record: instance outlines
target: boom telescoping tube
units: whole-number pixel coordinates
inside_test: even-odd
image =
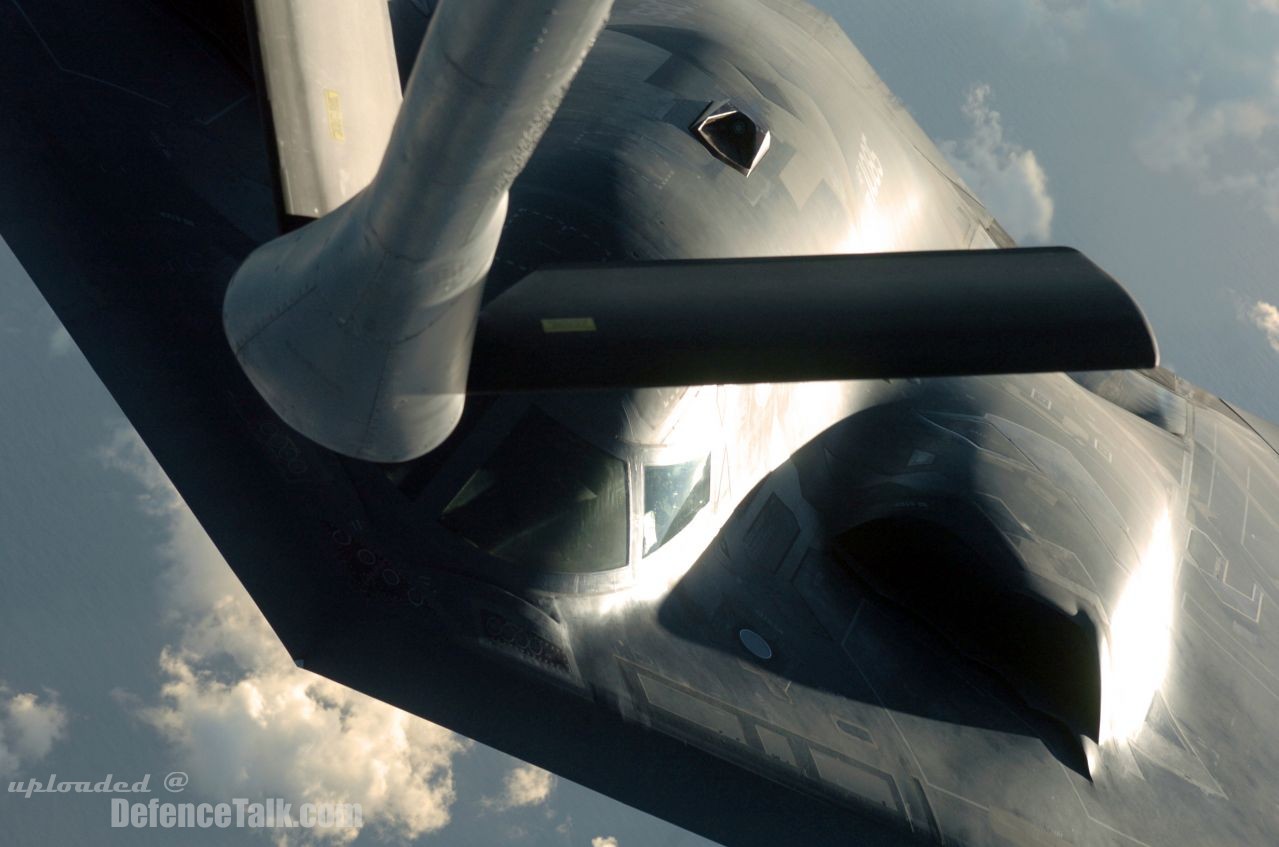
[[[424,41],[378,172],[368,187],[334,211],[296,231],[266,243],[249,256],[230,282],[223,310],[224,329],[237,358],[257,390],[287,423],[319,444],[349,456],[381,462],[407,461],[430,451],[450,434],[461,416],[473,338],[483,287],[505,219],[509,188],[531,154],[607,18],[612,0],[520,0],[517,11],[508,0],[445,0],[439,4]]]

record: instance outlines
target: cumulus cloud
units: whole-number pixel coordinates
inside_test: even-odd
[[[65,738],[68,719],[66,711],[57,700],[56,694],[48,693],[45,700],[30,692],[13,693],[9,688],[0,683],[0,777],[17,775],[21,768],[45,757],[56,742]]]
[[[1275,94],[1204,102],[1194,93],[1188,93],[1165,104],[1153,119],[1147,132],[1137,141],[1137,154],[1147,167],[1160,172],[1176,171],[1190,177],[1201,191],[1208,193],[1229,193],[1241,196],[1266,213],[1271,220],[1279,225],[1279,90]],[[1274,86],[1279,89],[1279,78]]]
[[[1272,349],[1279,353],[1279,307],[1264,301],[1257,301],[1248,313],[1249,319],[1260,329],[1265,333],[1268,342]]]
[[[1086,18],[1088,10],[1088,0],[1031,0],[1031,7],[1045,16],[1055,26],[1063,26],[1076,30],[1080,28]]]
[[[1067,14],[1086,11],[1087,7],[1087,0],[1032,0],[1033,3],[1038,6],[1044,11],[1056,14]]]
[[[1050,237],[1054,205],[1048,190],[1046,176],[1033,151],[1005,139],[1001,115],[991,106],[992,94],[990,86],[982,84],[970,88],[962,110],[973,130],[965,140],[942,142],[941,149],[968,186],[993,214],[1003,227],[1018,241],[1045,243]]]
[[[1116,45],[1115,55],[1136,57],[1132,61],[1152,67],[1156,75],[1146,74],[1151,87],[1149,112],[1133,146],[1142,163],[1155,172],[1180,174],[1202,193],[1232,195],[1279,225],[1279,49],[1279,0],[1236,0],[1212,4],[1182,0],[1174,8],[1151,16],[1138,45]]]
[[[100,455],[106,464],[124,471],[141,483],[140,508],[163,522],[165,542],[161,552],[170,562],[163,591],[165,604],[180,635],[158,658],[163,681],[157,702],[146,704],[127,697],[130,707],[172,743],[188,763],[192,791],[223,800],[232,796],[282,797],[289,802],[359,803],[364,823],[395,837],[414,838],[446,826],[455,797],[452,760],[471,743],[448,731],[337,684],[297,669],[264,619],[132,429],[120,431]],[[344,843],[358,836],[358,829],[310,830],[308,838]]]
[[[1117,96],[1126,95],[1149,110],[1131,142],[1141,163],[1155,172],[1181,174],[1198,192],[1231,196],[1279,224],[1279,27],[1279,0],[1178,0],[1157,4],[1141,0],[982,0],[988,25],[1002,28],[1012,49],[1029,54],[1037,62],[1098,63],[1114,76]]]
[[[592,838],[591,847],[619,847],[617,839],[612,836],[600,836]]]
[[[1235,100],[1202,105],[1192,93],[1166,104],[1139,150],[1147,164],[1160,171],[1178,167],[1199,172],[1206,172],[1212,167],[1215,154],[1231,142],[1257,143],[1277,119],[1262,102],[1255,100]]]
[[[532,765],[525,764],[514,768],[506,775],[503,785],[503,794],[499,797],[486,799],[485,806],[501,810],[539,805],[547,800],[555,784],[555,777],[550,772]]]

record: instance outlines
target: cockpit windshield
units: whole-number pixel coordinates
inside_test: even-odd
[[[710,499],[710,456],[705,459],[667,466],[644,466],[644,556],[656,550],[686,527]]]
[[[529,411],[484,464],[470,477],[443,511],[440,522],[479,548],[494,556],[535,569],[554,572],[595,572],[625,566],[628,546],[626,476],[624,462],[584,441],[536,407]]]

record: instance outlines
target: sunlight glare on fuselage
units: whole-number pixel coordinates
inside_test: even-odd
[[[1155,525],[1139,564],[1129,577],[1111,618],[1107,642],[1102,649],[1102,691],[1100,741],[1104,743],[1130,740],[1141,730],[1155,695],[1162,687],[1170,663],[1177,555],[1170,512],[1166,508]]]

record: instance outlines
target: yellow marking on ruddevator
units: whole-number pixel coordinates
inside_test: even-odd
[[[543,332],[548,334],[555,333],[595,332],[597,328],[593,317],[574,317],[570,318],[541,318],[541,325]]]
[[[324,102],[331,136],[338,142],[345,142],[345,136],[341,108],[340,94],[334,89],[324,89]]]

